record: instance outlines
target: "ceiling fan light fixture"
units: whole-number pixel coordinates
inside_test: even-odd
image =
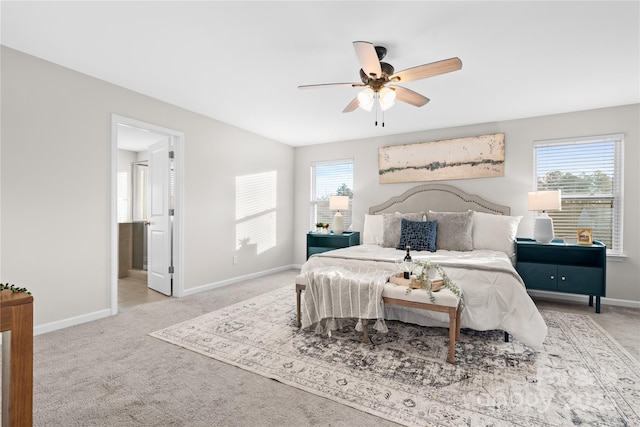
[[[384,111],[393,106],[396,98],[396,91],[388,87],[382,87],[379,92],[379,101],[382,111]]]
[[[359,107],[366,111],[371,111],[374,103],[374,92],[371,88],[367,88],[358,93],[357,97],[359,102]]]

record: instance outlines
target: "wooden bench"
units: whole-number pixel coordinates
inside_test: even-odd
[[[433,294],[436,299],[435,303],[431,302],[427,291],[423,289],[414,289],[407,294],[407,286],[386,283],[382,295],[384,303],[390,305],[394,305],[438,312],[448,313],[449,317],[449,353],[448,362],[454,364],[455,362],[455,342],[460,339],[460,325],[461,311],[460,300],[457,296],[447,289],[443,289]],[[296,279],[296,297],[297,319],[297,326],[301,327],[301,293],[306,289],[305,276],[299,275]],[[367,320],[363,319],[363,342],[369,343]]]

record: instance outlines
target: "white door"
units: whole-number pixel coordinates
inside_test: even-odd
[[[171,164],[170,155],[170,139],[168,135],[165,140],[152,144],[149,148],[149,201],[150,205],[149,214],[149,227],[147,239],[148,243],[148,287],[166,295],[172,295],[172,275],[170,271],[172,267],[172,234],[170,208],[170,168]]]

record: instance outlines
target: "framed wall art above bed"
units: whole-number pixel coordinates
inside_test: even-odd
[[[419,143],[383,147],[379,148],[378,162],[379,166],[379,183],[394,183],[479,178],[504,176],[504,149],[505,133],[498,133],[485,135]]]

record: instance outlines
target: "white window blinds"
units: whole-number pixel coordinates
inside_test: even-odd
[[[332,224],[334,212],[329,209],[329,199],[331,195],[340,195],[349,196],[349,210],[341,212],[344,218],[344,228],[346,232],[352,224],[353,180],[353,159],[326,162],[314,162],[311,166],[311,201],[310,230],[315,230],[315,224],[319,222]]]
[[[609,254],[622,254],[622,165],[623,135],[619,134],[584,138],[540,141],[534,141],[535,183],[536,190],[547,190],[560,189],[562,197],[562,211],[548,212],[554,222],[554,232],[557,238],[576,238],[578,228],[588,228],[592,230],[593,239],[603,242],[606,246]]]
[[[117,223],[131,222],[130,190],[130,186],[129,184],[130,180],[129,173],[125,171],[117,171],[117,183],[116,187],[117,191]]]

